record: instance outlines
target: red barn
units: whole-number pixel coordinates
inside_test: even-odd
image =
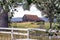
[[[33,21],[35,22],[44,21],[42,20],[36,15],[31,15],[25,14],[22,19],[24,20],[22,21]]]

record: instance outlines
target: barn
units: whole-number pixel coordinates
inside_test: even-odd
[[[41,19],[36,15],[33,15],[25,14],[22,19],[24,20],[22,21],[26,21],[25,22],[27,21],[36,22],[45,21]]]

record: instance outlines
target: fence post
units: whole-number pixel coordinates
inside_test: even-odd
[[[27,34],[27,40],[29,40],[29,28],[27,31],[28,36]]]
[[[11,40],[15,40],[13,38],[13,28],[12,26],[11,35]]]

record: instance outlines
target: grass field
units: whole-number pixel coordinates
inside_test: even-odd
[[[11,27],[14,26],[12,27],[19,28],[42,28],[49,29],[50,23],[49,22],[45,22],[43,25],[43,22],[22,22],[18,23],[13,23],[9,24],[12,25],[9,27]],[[57,27],[58,24],[57,23],[53,24],[55,23],[52,23],[52,27],[56,27]],[[55,26],[55,25],[56,25],[56,26]]]
[[[41,22],[22,22],[18,23],[12,23],[10,27],[12,27],[12,26],[16,28],[44,28],[48,29],[50,24],[48,23],[50,22],[45,22],[44,24]],[[54,27],[54,25],[59,25],[56,23],[54,24],[53,22],[52,26]]]
[[[39,28],[41,24],[40,22],[22,22],[20,23],[12,23],[11,26],[19,28]]]
[[[11,26],[19,28],[37,28],[41,25],[37,25],[37,23],[33,22],[22,22],[20,23],[12,23]]]

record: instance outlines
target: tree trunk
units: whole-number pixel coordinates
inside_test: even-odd
[[[50,22],[50,30],[52,27],[52,22]]]
[[[49,20],[51,21],[49,21],[50,25],[50,30],[52,27],[53,18],[50,16]]]
[[[4,12],[4,10],[2,14],[0,14],[0,27],[8,27],[8,12]]]

